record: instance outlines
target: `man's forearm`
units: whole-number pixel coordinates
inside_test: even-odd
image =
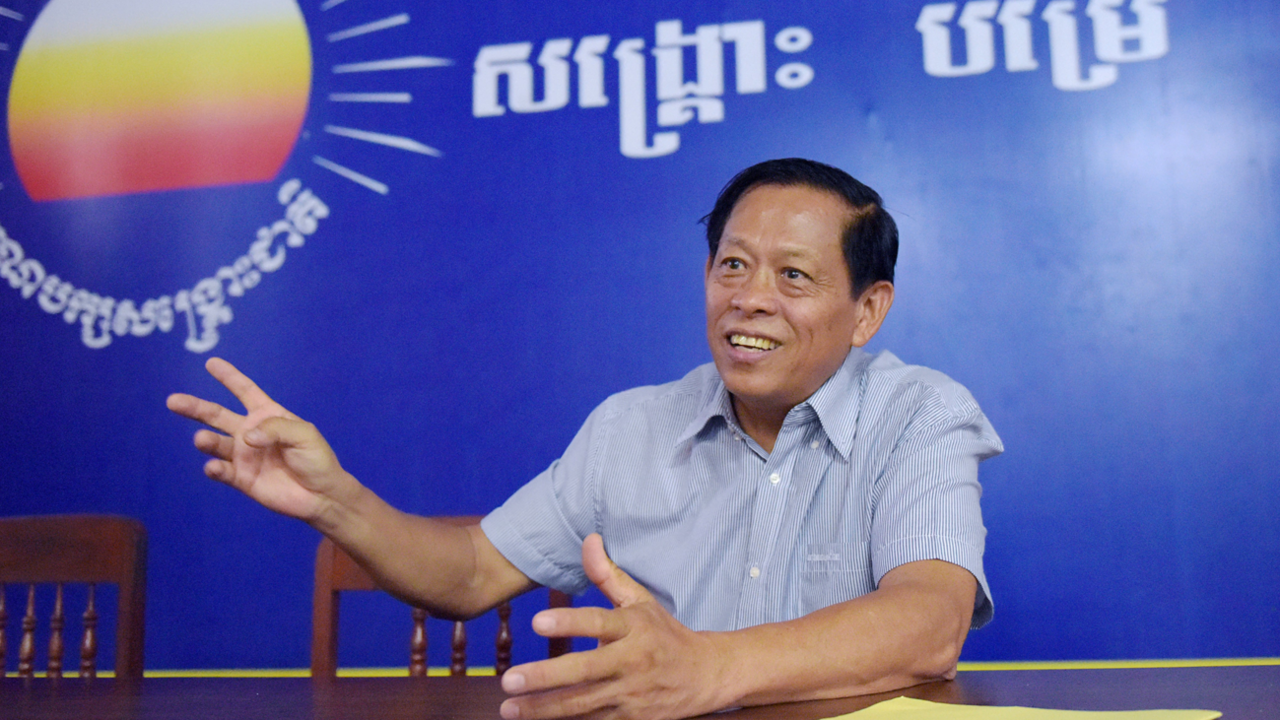
[[[718,635],[714,640],[725,648],[722,656],[731,660],[722,685],[725,694],[719,706],[755,705],[882,692],[954,675],[955,666],[969,626],[976,584],[969,572],[939,560],[907,564],[886,575],[877,592],[832,606],[790,622],[770,624]]]
[[[494,549],[477,526],[463,527],[399,511],[362,485],[342,503],[336,504],[311,524],[331,538],[368,571],[382,589],[408,603],[428,609],[434,616],[452,619],[467,619],[483,613],[503,600],[530,588],[532,584]]]

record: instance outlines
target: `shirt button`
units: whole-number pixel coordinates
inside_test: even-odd
[[[756,579],[760,576],[761,572],[758,567],[751,567],[749,574],[752,579]]]
[[[775,472],[769,476],[769,480],[771,484],[776,485],[780,482],[781,478],[779,474]]]
[[[820,445],[820,441],[815,440],[810,443],[811,450],[812,449],[818,449]]]

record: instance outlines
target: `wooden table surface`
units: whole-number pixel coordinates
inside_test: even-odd
[[[88,684],[71,676],[60,681],[0,679],[0,720],[159,720],[497,720],[503,694],[495,678],[344,678],[325,683],[303,678],[269,679],[241,678],[149,678],[133,684],[100,678]],[[817,720],[857,710],[899,694],[933,701],[979,705],[1015,705],[1078,710],[1119,710],[1188,708],[1220,710],[1228,720],[1244,718],[1280,718],[1280,666],[1246,667],[1078,670],[974,671],[961,673],[955,681],[931,683],[899,692],[864,697],[748,708],[714,716],[718,720]]]

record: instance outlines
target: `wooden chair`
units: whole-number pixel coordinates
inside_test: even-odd
[[[337,671],[339,600],[340,592],[378,590],[376,583],[351,557],[326,537],[321,540],[317,549],[313,603],[313,630],[311,652],[311,674],[313,678],[334,678]],[[427,673],[427,655],[426,610],[414,607],[411,612],[412,628],[410,635],[409,674],[414,677],[425,677]],[[499,676],[511,666],[510,604],[504,602],[498,606],[499,628],[495,642],[496,652],[495,670]],[[452,632],[450,675],[458,676],[466,674],[467,633],[464,623],[455,621]],[[553,638],[548,641],[548,657],[556,657],[571,651],[571,641],[567,638]],[[570,607],[573,599],[561,591],[549,590],[549,607]],[[461,526],[477,524],[481,516],[441,516],[434,519]]]
[[[4,583],[27,584],[27,600],[18,654],[18,676],[30,678],[35,672],[36,584],[56,584],[55,602],[49,621],[50,634],[47,671],[49,677],[58,678],[63,675],[64,629],[63,584],[88,584],[88,590],[80,648],[80,677],[96,677],[97,633],[98,615],[94,605],[95,584],[113,583],[118,586],[115,673],[117,678],[140,679],[143,675],[144,626],[147,543],[146,529],[139,521],[124,517],[100,515],[56,515],[6,518],[0,519],[0,671],[4,669],[7,649],[5,630],[9,618],[4,606]]]

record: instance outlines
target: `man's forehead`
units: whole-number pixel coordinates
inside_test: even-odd
[[[750,198],[758,201],[763,194],[775,199],[785,198],[792,203],[805,206],[817,211],[825,211],[832,210],[850,215],[856,215],[856,210],[847,198],[833,190],[803,183],[788,183],[762,182],[754,185],[744,191],[733,204],[728,217],[732,218],[733,213]]]
[[[786,258],[813,258],[822,254],[822,248],[816,247],[806,243],[800,243],[788,241],[783,241],[773,246],[770,250],[770,254]],[[727,231],[721,242],[721,250],[753,251],[757,249],[754,244]],[[837,244],[839,239],[835,238]]]
[[[720,244],[749,249],[755,232],[772,233],[769,239],[778,241],[772,251],[793,257],[821,255],[830,250],[841,251],[842,237],[856,214],[844,197],[825,189],[802,185],[759,184],[746,191],[734,205],[723,228]]]

